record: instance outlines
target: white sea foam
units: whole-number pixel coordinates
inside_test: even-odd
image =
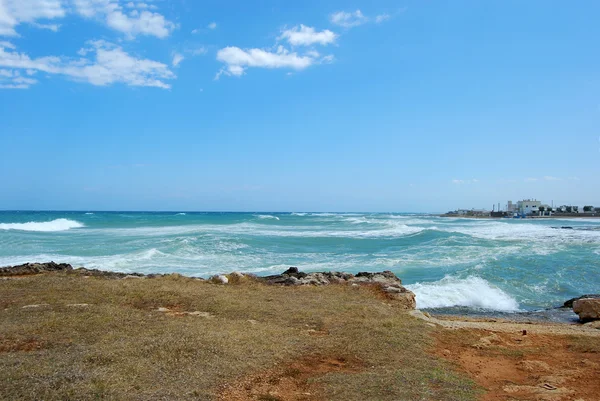
[[[409,226],[402,224],[384,225],[377,227],[365,229],[334,229],[325,226],[313,225],[309,228],[300,226],[272,226],[245,222],[236,224],[222,225],[207,224],[151,227],[119,228],[89,230],[92,233],[105,234],[109,233],[121,236],[147,236],[182,235],[186,234],[201,235],[224,235],[228,236],[243,235],[257,237],[265,236],[274,237],[294,237],[317,238],[396,238],[417,234],[425,229],[421,227]],[[275,215],[271,218],[278,219]],[[263,219],[271,219],[267,217]]]
[[[280,220],[279,217],[271,215],[258,215],[257,217],[260,219],[271,219]]]
[[[67,219],[61,218],[46,222],[9,223],[0,223],[0,230],[18,230],[23,231],[46,232],[50,232],[65,231],[71,229],[84,227],[83,223]]]
[[[187,214],[182,212],[181,213],[177,213],[176,215],[180,216],[184,216]]]
[[[304,213],[294,212],[290,214],[293,216],[297,216],[302,217],[307,215],[307,213]]]
[[[87,212],[87,213],[84,214],[86,215],[91,215],[95,214],[91,212]]]
[[[525,223],[489,222],[477,222],[464,223],[454,224],[439,228],[440,231],[460,233],[483,239],[496,240],[517,240],[541,243],[546,246],[550,243],[579,242],[583,241],[588,242],[600,242],[600,231],[592,230],[581,230],[575,229],[569,230],[561,229],[557,229],[547,225],[532,223]]]
[[[447,275],[445,278],[436,282],[428,283],[418,283],[405,286],[409,289],[414,292],[416,296],[417,308],[434,308],[460,306],[510,312],[519,310],[518,302],[508,294],[479,277],[471,276],[465,279],[461,279]]]

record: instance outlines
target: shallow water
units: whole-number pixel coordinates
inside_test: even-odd
[[[560,305],[567,299],[586,293],[600,292],[600,219],[533,220],[445,218],[422,214],[306,213],[78,212],[0,212],[0,265],[52,260],[90,268],[129,272],[172,272],[205,277],[214,274],[237,270],[264,275],[277,273],[295,265],[304,271],[341,270],[350,272],[390,270],[397,274],[417,296],[418,308],[464,307],[473,311],[481,309],[508,312],[536,310]]]

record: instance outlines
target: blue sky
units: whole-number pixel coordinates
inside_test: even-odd
[[[0,209],[355,211],[444,211],[456,208],[487,207],[509,199],[536,198],[547,202],[600,205],[600,55],[598,51],[600,3],[592,1],[569,3],[554,1],[326,1],[240,1],[0,0]]]

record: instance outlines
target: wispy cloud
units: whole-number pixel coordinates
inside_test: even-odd
[[[210,22],[212,23],[208,24],[207,28],[211,30],[213,30],[217,28],[217,23],[215,22]]]
[[[67,9],[63,5],[62,0],[2,0],[0,3],[0,36],[19,36],[16,30],[17,26],[23,23],[30,24],[34,23],[38,20],[50,20],[62,18],[67,14]]]
[[[96,20],[103,23],[110,28],[125,34],[126,38],[132,39],[138,35],[146,35],[161,38],[167,37],[176,27],[175,23],[169,22],[162,14],[149,10],[154,10],[158,7],[142,2],[125,2],[116,0],[0,0],[0,36],[19,36],[16,28],[21,24],[30,24],[38,28],[58,31],[61,25],[53,23],[49,24],[44,21],[61,19],[69,15],[77,15],[84,18]],[[44,23],[37,22],[42,19]]]
[[[184,56],[179,53],[174,53],[173,56],[172,60],[172,64],[175,68],[176,67],[186,58]]]
[[[284,30],[278,40],[286,40],[291,46],[309,46],[315,44],[326,45],[334,43],[338,35],[329,30],[317,31],[315,28],[307,26],[301,24],[292,28]]]
[[[474,184],[480,182],[478,181],[480,180],[472,178],[474,179],[455,179],[451,180],[451,183],[458,185],[467,184]]]
[[[356,11],[352,12],[339,11],[334,13],[330,15],[330,22],[336,25],[341,26],[347,28],[355,27],[367,23],[370,19],[364,15],[358,8]]]
[[[104,86],[116,83],[121,83],[131,86],[144,86],[164,88],[171,88],[166,81],[175,78],[175,74],[163,63],[130,55],[120,46],[104,41],[90,41],[87,48],[81,49],[78,53],[81,57],[77,59],[55,56],[32,58],[28,54],[17,52],[13,45],[12,48],[0,46],[0,68],[13,74],[12,82],[2,84],[4,88],[12,88],[25,89],[38,81],[31,78],[23,79],[23,72],[30,75],[38,71],[53,75],[62,75],[77,81],[87,82],[93,85]]]
[[[48,30],[55,32],[58,32],[61,26],[60,24],[46,24],[36,23],[32,23],[33,26],[39,29],[43,29]]]
[[[581,180],[576,176],[572,176],[565,178],[547,175],[540,178],[534,177],[529,177],[522,179],[526,182],[548,181],[550,182],[567,180],[568,181],[577,181]]]
[[[335,12],[330,15],[329,19],[331,23],[345,28],[350,28],[355,27],[366,24],[372,22],[379,24],[389,20],[394,16],[388,13],[384,13],[371,17],[366,16],[359,8],[355,11],[341,11]],[[399,12],[405,11],[403,8]]]
[[[380,14],[382,15],[377,15],[375,18],[375,22],[377,23],[381,23],[390,19],[391,17],[391,15],[387,14]]]

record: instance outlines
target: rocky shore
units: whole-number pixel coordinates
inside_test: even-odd
[[[403,287],[400,278],[390,271],[378,272],[362,272],[355,274],[340,272],[314,272],[308,273],[302,272],[296,267],[291,267],[281,274],[268,276],[259,276],[238,272],[213,276],[208,279],[209,282],[226,285],[243,279],[252,280],[270,285],[293,286],[300,286],[311,285],[318,286],[334,284],[341,285],[363,286],[367,285],[372,287],[391,300],[395,301],[397,305],[407,309],[416,309],[415,294]],[[166,276],[161,274],[154,274],[126,273],[103,271],[95,269],[88,269],[83,267],[75,268],[69,264],[63,263],[49,262],[45,263],[28,263],[20,265],[0,268],[0,277],[21,276],[61,271],[66,273],[87,276],[95,276],[116,279],[143,278],[152,278]],[[194,279],[205,280],[196,276]]]
[[[250,280],[270,285],[289,286],[313,286],[336,285],[369,286],[402,308],[411,310],[416,308],[415,294],[403,286],[401,280],[392,271],[374,272],[362,272],[355,274],[344,272],[302,272],[296,267],[291,267],[281,274],[266,276],[260,276],[238,272],[211,276],[207,281],[216,284],[226,285],[233,284],[242,280]],[[47,263],[30,263],[0,268],[0,278],[31,275],[53,272],[64,272],[75,275],[102,277],[113,279],[153,278],[167,276],[169,274],[150,274],[113,272],[81,267],[77,268],[65,263],[45,262]],[[596,328],[600,328],[600,294],[587,294],[566,301],[558,310],[572,309],[579,317],[580,321]],[[193,277],[198,280],[204,280],[203,278]]]
[[[182,276],[178,274],[150,275],[110,272],[50,262],[0,268],[0,314],[0,393],[7,399],[212,399],[216,400],[285,399],[335,399],[480,399],[516,399],[583,400],[598,399],[600,366],[600,320],[594,319],[600,297],[592,293],[567,301],[563,307],[554,309],[566,313],[580,312],[581,324],[565,324],[518,319],[518,314],[496,317],[464,315],[451,316],[415,309],[415,297],[392,272],[359,273],[329,272],[303,272],[294,267],[275,275],[262,277],[236,272],[204,278]]]

